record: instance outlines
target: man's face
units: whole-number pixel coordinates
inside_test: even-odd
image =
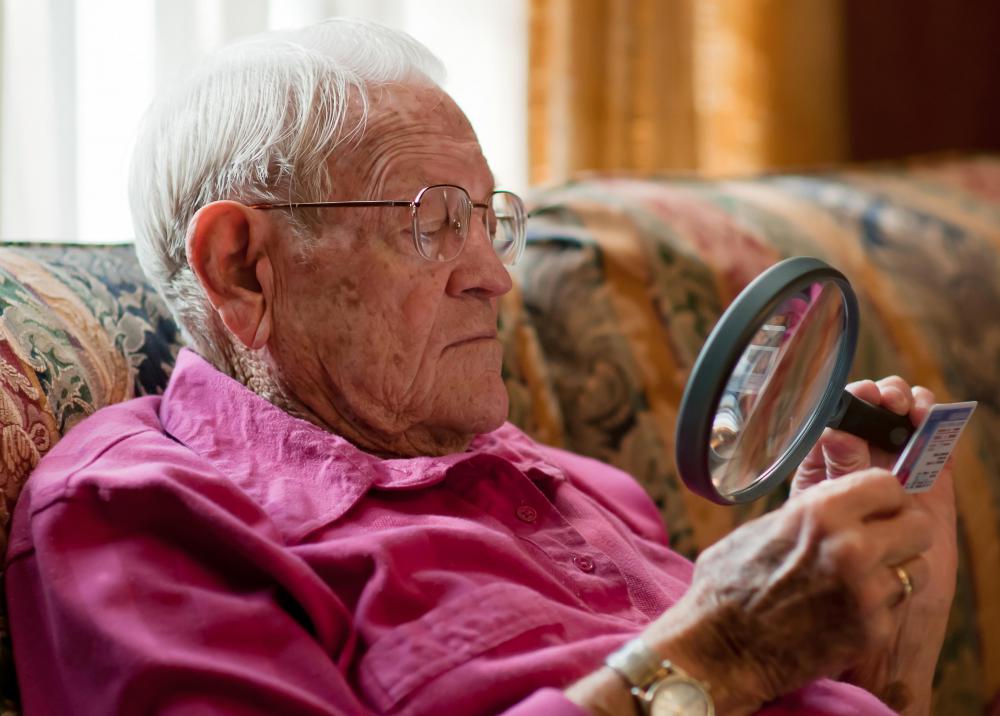
[[[441,451],[437,444],[453,445],[500,425],[507,415],[507,394],[501,378],[501,346],[496,336],[498,298],[511,288],[510,277],[492,249],[477,208],[462,254],[448,263],[426,261],[414,248],[408,207],[320,208],[323,229],[306,262],[289,240],[271,250],[275,271],[272,338],[268,346],[283,386],[314,413],[365,447],[406,454]],[[329,200],[395,199],[412,200],[423,186],[444,183],[465,187],[474,202],[486,201],[494,182],[471,126],[452,100],[437,89],[397,87],[375,96],[362,145],[337,155],[330,165],[336,186]]]

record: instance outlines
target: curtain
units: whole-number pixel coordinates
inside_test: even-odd
[[[529,107],[528,116],[530,175],[532,183],[556,183],[584,170],[691,171],[714,175],[740,173],[839,161],[845,156],[845,123],[840,0],[531,0],[529,19]]]

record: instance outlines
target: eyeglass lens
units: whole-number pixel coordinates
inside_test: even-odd
[[[425,258],[435,261],[448,261],[456,257],[461,250],[468,232],[468,227],[471,216],[472,204],[468,194],[458,187],[444,186],[429,187],[421,195],[416,213],[417,241],[420,252]]]
[[[524,206],[519,197],[507,191],[497,191],[492,194],[490,200],[490,209],[486,217],[487,227],[495,252],[505,264],[512,265],[519,259],[523,248],[526,225],[526,214]]]
[[[457,186],[435,186],[425,190],[420,197],[415,216],[418,249],[425,258],[435,261],[450,261],[460,253],[467,237],[472,216],[473,204],[466,191]],[[508,192],[499,191],[492,194],[483,220],[495,252],[505,264],[512,264],[519,258],[526,218],[523,205],[517,196]]]

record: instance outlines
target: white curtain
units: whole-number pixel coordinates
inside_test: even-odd
[[[0,241],[128,241],[132,236],[126,193],[127,166],[138,121],[157,90],[184,74],[201,55],[237,38],[263,30],[295,27],[337,14],[365,17],[408,31],[440,57],[449,71],[445,86],[470,117],[500,185],[522,192],[527,184],[526,114],[527,22],[526,0],[157,0],[2,0],[2,75],[0,103]]]

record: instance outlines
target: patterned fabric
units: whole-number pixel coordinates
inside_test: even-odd
[[[961,556],[958,592],[936,683],[936,713],[975,714],[1000,705],[1000,458],[995,451],[1000,435],[1000,158],[985,157],[931,162],[901,167],[727,181],[596,177],[536,194],[529,248],[515,275],[520,286],[502,301],[500,332],[505,344],[505,377],[511,397],[511,419],[538,439],[605,460],[634,474],[660,505],[676,548],[690,557],[741,522],[781,502],[781,495],[739,509],[714,506],[688,492],[675,474],[673,458],[676,411],[689,370],[707,334],[725,306],[760,271],[787,255],[816,255],[841,269],[851,280],[861,300],[862,332],[854,368],[858,377],[897,373],[934,389],[941,400],[978,400],[981,404],[958,449]],[[130,246],[36,246],[0,247],[0,526],[4,526],[24,479],[43,454],[79,419],[106,404],[163,389],[181,339],[164,305],[144,281]],[[16,704],[8,650],[0,651],[0,716]]]
[[[957,596],[935,684],[936,714],[1000,713],[1000,453],[1000,193],[1000,157],[921,162],[911,166],[724,181],[705,181],[598,176],[536,194],[529,249],[517,271],[526,310],[536,324],[549,375],[562,408],[565,447],[615,464],[636,476],[662,508],[676,548],[692,556],[739,523],[778,503],[781,495],[739,509],[713,505],[686,491],[675,472],[673,457],[677,407],[693,360],[722,310],[755,275],[789,255],[814,255],[841,269],[852,282],[861,303],[862,332],[853,370],[858,378],[897,373],[936,391],[939,400],[979,400],[979,408],[957,448],[956,476],[960,516],[960,567]]]
[[[0,523],[7,525],[13,501],[29,471],[62,434],[99,407],[138,395],[163,391],[179,345],[179,335],[162,300],[146,284],[130,246],[91,248],[51,245],[0,249],[0,408],[0,429],[3,441],[0,482],[5,500],[0,505]]]

